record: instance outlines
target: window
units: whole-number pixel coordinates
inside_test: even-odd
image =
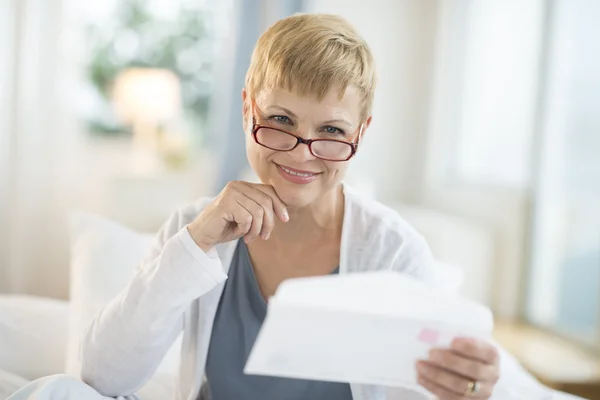
[[[469,8],[462,96],[459,125],[460,129],[454,174],[461,180],[472,182],[491,182],[522,187],[528,183],[531,142],[534,124],[539,55],[542,29],[543,3],[539,1],[524,2],[520,1],[484,2],[472,1]]]
[[[435,161],[438,165],[431,166],[433,175],[444,180],[476,185],[526,188],[529,182],[532,144],[537,101],[540,51],[543,43],[542,33],[546,3],[541,0],[524,2],[516,0],[502,1],[474,1],[440,3],[442,17],[440,23],[437,76],[438,84],[437,102],[434,106],[434,131],[439,138],[433,153],[444,161]]]
[[[593,0],[557,1],[552,12],[546,93],[535,190],[531,267],[526,317],[533,322],[600,349],[600,113],[598,107],[600,103],[600,35],[600,3]]]

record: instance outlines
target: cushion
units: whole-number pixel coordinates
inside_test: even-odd
[[[142,234],[129,229],[117,223],[92,214],[81,212],[73,212],[70,216],[71,256],[71,284],[70,288],[71,308],[71,321],[69,327],[69,343],[67,351],[66,373],[79,378],[81,365],[79,348],[83,334],[95,315],[100,312],[105,305],[125,288],[133,277],[135,269],[149,251],[154,239],[153,235]],[[157,370],[157,374],[175,375],[178,369],[182,335],[173,346]]]
[[[57,374],[64,371],[65,357],[67,342],[67,332],[69,321],[69,304],[65,301],[22,295],[0,295],[0,370],[4,370],[31,380],[47,375]]]
[[[0,369],[0,400],[5,400],[11,395],[19,389],[28,383],[28,380],[7,371]]]

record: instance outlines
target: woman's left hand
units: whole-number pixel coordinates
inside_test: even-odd
[[[488,343],[481,340],[468,338],[458,338],[453,341],[449,349],[436,348],[430,351],[428,360],[417,362],[418,383],[442,400],[489,399],[492,394],[493,389],[499,378],[499,356],[495,347]]]

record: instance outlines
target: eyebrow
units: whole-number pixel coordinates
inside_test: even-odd
[[[350,127],[353,125],[348,121],[343,119],[335,119],[333,120],[324,121],[323,124],[341,123],[346,125]]]
[[[293,118],[297,119],[297,117],[293,112],[288,109],[277,105],[274,105],[270,107],[273,108],[275,108],[281,110],[285,112]]]
[[[350,122],[344,119],[331,119],[333,120],[328,120],[323,122],[323,124],[341,123],[351,127],[352,125]],[[270,108],[275,108],[285,112],[290,116],[295,119],[299,118],[290,110],[284,107],[276,105],[274,105]]]

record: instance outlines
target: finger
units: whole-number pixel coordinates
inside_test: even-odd
[[[472,380],[493,382],[497,381],[497,370],[495,366],[486,364],[479,361],[467,358],[451,350],[445,349],[432,349],[429,353],[428,362],[438,367],[447,369]]]
[[[447,391],[460,396],[464,396],[470,383],[472,380],[433,365],[426,362],[417,362],[417,369],[419,376],[433,383]],[[491,395],[491,385],[482,382],[478,393],[468,396],[471,397],[487,397]]]
[[[232,206],[227,214],[226,220],[232,222],[233,222],[237,225],[234,234],[236,237],[242,236],[249,232],[252,226],[253,217],[251,213],[243,207],[241,207],[237,202]]]
[[[244,235],[245,242],[248,243],[252,242],[255,238],[259,236],[261,231],[263,222],[264,210],[260,205],[250,198],[242,194],[240,194],[235,200],[239,207],[244,209],[251,214],[252,219],[250,227]]]
[[[289,216],[287,208],[285,204],[278,195],[272,185],[254,184],[247,184],[251,187],[261,192],[269,197],[272,204],[272,207],[278,217],[281,221],[286,222],[289,220]]]
[[[261,233],[260,231],[260,235],[264,240],[268,239],[275,225],[275,214],[273,202],[272,198],[258,189],[249,186],[242,189],[242,193],[246,196],[250,198],[262,207],[264,212]]]
[[[498,363],[499,357],[497,349],[492,345],[482,340],[471,338],[459,338],[452,340],[451,349],[458,353],[470,358],[481,361],[490,365],[495,365]]]
[[[417,379],[418,384],[425,388],[437,398],[435,399],[446,400],[464,400],[465,398],[464,396],[451,392],[446,389],[427,379],[423,377],[419,376]]]

